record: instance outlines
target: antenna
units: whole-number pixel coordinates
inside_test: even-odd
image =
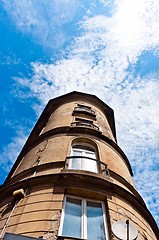
[[[138,231],[129,221],[129,220],[124,221],[126,222],[122,221],[118,221],[113,224],[112,227],[113,234],[119,239],[122,240],[134,240],[136,239],[138,235]]]

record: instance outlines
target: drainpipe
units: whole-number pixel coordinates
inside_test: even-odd
[[[13,213],[20,199],[24,197],[25,194],[23,189],[17,189],[19,190],[15,190],[13,193],[13,197],[14,197],[13,201],[15,201],[14,205],[5,223],[0,234],[0,239],[3,239],[5,230]]]
[[[129,240],[129,220],[126,220],[127,230],[127,240]]]

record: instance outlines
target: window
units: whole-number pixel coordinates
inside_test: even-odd
[[[94,121],[96,121],[96,115],[94,110],[90,107],[85,105],[80,104],[76,104],[78,105],[74,108],[72,115],[74,116],[78,116],[82,117],[82,116],[86,118],[91,119]]]
[[[79,122],[83,123],[87,125],[88,124],[89,125],[93,124],[93,121],[81,118],[75,118],[75,121],[78,122]]]
[[[70,196],[66,196],[65,198],[64,205],[61,218],[60,230],[59,231],[60,235],[67,237],[73,237],[83,239],[92,240],[108,240],[106,228],[105,215],[104,205],[103,202],[98,202],[82,198],[77,198]]]
[[[98,173],[98,168],[96,158],[97,160],[96,153],[95,149],[91,146],[91,147],[88,145],[83,145],[79,143],[80,144],[73,145],[71,152],[71,157],[69,161],[69,169],[73,169],[84,170]]]
[[[89,114],[95,115],[95,111],[90,108],[92,107],[80,104],[77,104],[77,105],[74,110],[77,111],[82,111]]]
[[[93,121],[88,120],[80,118],[77,119],[77,117],[74,122],[71,123],[71,126],[75,127],[73,126],[86,127],[92,128],[98,131],[99,131],[99,127],[97,125],[93,124]]]
[[[77,108],[89,111],[91,111],[91,107],[89,106],[84,105],[80,104],[77,104]]]

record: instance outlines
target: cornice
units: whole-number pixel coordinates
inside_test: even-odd
[[[126,201],[140,213],[149,224],[153,230],[158,240],[159,238],[159,233],[157,225],[147,207],[135,196],[125,189],[119,186],[108,179],[104,179],[98,175],[94,174],[89,174],[84,172],[82,173],[77,171],[69,170],[63,170],[65,171],[61,171],[61,173],[57,174],[51,174],[34,177],[23,180],[14,184],[10,184],[9,186],[2,187],[0,193],[0,201],[14,192],[12,191],[22,188],[25,190],[31,187],[38,186],[47,185],[45,184],[50,185],[54,186],[54,185],[65,188],[66,189],[73,188],[78,189],[88,189],[97,193],[98,195],[98,191],[101,194],[106,195],[119,196],[120,198],[124,198],[124,201]]]
[[[132,177],[133,175],[133,174],[131,166],[126,156],[119,146],[112,140],[108,138],[108,137],[104,135],[99,131],[91,128],[85,127],[76,127],[78,126],[73,127],[67,126],[63,126],[65,127],[61,127],[53,129],[52,129],[38,136],[31,141],[27,141],[18,157],[11,170],[5,182],[10,178],[15,170],[19,164],[21,160],[30,150],[43,141],[51,137],[61,135],[75,135],[79,136],[80,134],[93,136],[99,140],[102,140],[112,147],[122,158],[127,166]]]

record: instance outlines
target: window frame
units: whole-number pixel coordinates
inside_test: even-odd
[[[93,119],[88,119],[84,117],[84,118],[80,116],[76,117],[78,116],[75,116],[73,122],[72,121],[71,126],[75,126],[73,125],[78,126],[82,126],[92,128],[99,131],[99,126],[96,124],[94,124]]]
[[[93,120],[88,119],[79,117],[75,117],[75,122],[78,122],[83,123],[87,125],[93,125]]]
[[[81,104],[77,104],[74,109],[73,114],[75,113],[76,114],[77,113],[78,114],[82,113],[81,114],[87,115],[91,117],[95,120],[96,120],[96,117],[95,110],[93,110],[91,106]]]
[[[101,203],[102,209],[102,215],[104,224],[105,240],[109,240],[108,228],[106,212],[105,203],[103,201],[91,199],[90,198],[86,198],[78,196],[69,195],[65,195],[64,198],[62,210],[61,216],[59,229],[58,236],[63,237],[67,237],[69,236],[62,235],[63,227],[64,223],[65,211],[67,199],[68,198],[81,200],[82,216],[81,217],[81,234],[80,238],[77,238],[78,239],[87,240],[87,214],[86,216],[87,208],[87,202]],[[72,237],[74,236],[70,236],[68,237]],[[75,238],[77,237],[73,237]]]
[[[92,110],[91,106],[86,105],[82,104],[79,104],[78,102],[77,107],[82,108],[80,109]]]
[[[73,168],[70,167],[72,160],[72,159],[69,160],[68,169],[71,169],[85,171],[89,171],[95,173],[100,173],[100,167],[98,161],[99,161],[98,157],[98,153],[97,148],[90,144],[86,142],[75,142],[71,147],[70,156],[74,157],[73,154],[73,149],[79,149],[79,150],[82,154],[82,157],[89,161],[91,161],[95,162],[96,166],[96,171],[87,170],[83,169]],[[91,156],[89,160],[89,157],[84,153],[89,152],[91,153],[91,150],[84,149],[84,147],[92,149],[92,153],[94,153],[95,158],[91,158]],[[77,148],[75,147],[77,146],[81,146],[81,149],[77,147]],[[79,156],[80,158],[80,155]]]

